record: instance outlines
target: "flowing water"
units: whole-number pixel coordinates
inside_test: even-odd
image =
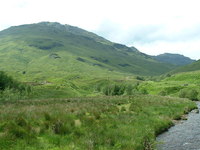
[[[185,121],[181,121],[176,125],[172,127],[166,132],[158,136],[157,139],[158,144],[157,147],[158,150],[200,150],[200,113],[197,113],[193,111],[194,112],[189,113],[188,118],[189,119]],[[198,109],[200,109],[200,102],[198,102],[197,105],[198,105]]]

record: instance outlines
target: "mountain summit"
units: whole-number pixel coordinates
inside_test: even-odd
[[[186,57],[183,55],[178,54],[164,53],[165,54],[161,54],[153,57],[155,58],[155,59],[161,62],[168,63],[181,66],[193,63],[194,62],[196,61],[194,60],[193,60],[188,57]]]
[[[70,74],[82,74],[89,75],[106,74],[109,72],[117,72],[141,75],[158,75],[169,71],[175,66],[168,64],[159,62],[147,55],[139,52],[136,48],[127,46],[109,41],[91,32],[69,25],[64,25],[54,22],[40,22],[42,23],[24,25],[11,27],[0,32],[0,70],[22,74],[26,77],[31,77],[37,80],[48,78],[68,76]]]

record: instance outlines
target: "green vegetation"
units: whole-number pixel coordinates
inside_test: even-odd
[[[140,90],[144,89],[150,94],[154,95],[171,96],[175,97],[188,98],[192,100],[200,100],[200,91],[199,87],[200,83],[200,72],[198,71],[194,72],[181,73],[172,75],[165,78],[160,81],[146,81],[140,84],[141,85],[137,88]]]
[[[5,74],[4,72],[0,71],[0,102],[4,101],[15,100],[27,98],[27,95],[28,97],[31,91],[31,86],[20,83],[16,81],[11,77]]]
[[[181,97],[197,100],[198,92],[190,86],[191,92],[182,88],[172,86],[172,82],[186,82],[185,77],[191,78],[187,75],[174,75],[159,82],[147,81],[145,77],[138,76],[134,77],[120,77],[117,75],[112,78],[95,78],[97,79],[82,78],[73,75],[62,81],[58,80],[56,84],[36,82],[26,84],[32,85],[31,92],[25,96],[27,100],[18,100],[25,97],[16,95],[20,94],[13,91],[18,91],[19,85],[25,85],[14,80],[2,72],[2,80],[8,88],[4,88],[3,92],[13,96],[6,100],[6,96],[1,100],[0,109],[0,149],[59,149],[125,149],[129,150],[134,149],[140,150],[147,149],[152,149],[156,146],[155,137],[173,125],[172,119],[180,119],[183,114],[188,112],[196,107],[195,103],[187,99],[183,99],[168,97],[144,95],[153,92],[149,90],[149,84],[160,84],[160,88],[166,80],[170,85],[164,89],[166,95],[174,93]],[[65,97],[74,97],[79,95],[79,98],[70,98],[66,99]],[[177,81],[177,78],[184,79],[184,81]],[[195,76],[193,72],[190,76]],[[195,78],[193,83],[197,83]],[[15,84],[17,86],[10,86]]]
[[[17,82],[12,79],[12,77],[7,76],[4,72],[0,71],[0,90],[5,90],[7,88],[13,88],[21,90],[21,88]]]
[[[145,149],[152,150],[155,146],[155,137],[173,125],[172,119],[180,119],[183,114],[188,112],[196,107],[195,103],[189,100],[200,100],[200,72],[194,72],[175,74],[176,75],[166,74],[158,77],[153,75],[160,75],[170,71],[178,66],[159,62],[147,55],[140,52],[135,48],[111,42],[90,32],[74,27],[57,23],[42,22],[37,24],[24,25],[10,28],[0,32],[0,70],[7,72],[0,72],[0,149],[31,150],[41,149],[56,150],[69,150],[73,149],[80,150],[85,149],[112,150],[141,150]]]
[[[182,89],[181,91],[180,89],[179,96],[179,97],[183,98],[187,98],[193,100],[198,100],[198,94],[199,94],[196,90],[192,89],[188,90],[189,89]]]
[[[150,146],[152,149],[155,145],[155,136],[164,131],[172,125],[172,119],[180,118],[181,115],[196,107],[196,104],[186,99],[176,99],[165,97],[154,96],[134,95],[135,96],[123,97],[103,97],[60,99],[28,100],[8,102],[0,105],[0,149],[13,149],[17,150],[26,149],[74,149],[123,149],[130,150],[134,149],[141,150]]]
[[[196,71],[200,70],[200,60],[197,61],[191,64],[178,68],[172,71],[171,70],[171,74],[179,73],[183,72],[187,72]]]
[[[42,81],[46,80],[51,82],[55,79],[60,79],[67,78],[73,74],[78,74],[82,76],[89,76],[94,77],[99,76],[101,77],[110,74],[122,74],[126,75],[130,74],[147,75],[159,75],[167,72],[175,68],[176,66],[159,62],[153,59],[149,56],[138,51],[133,47],[128,47],[124,45],[113,43],[90,32],[88,32],[79,28],[67,25],[63,25],[56,23],[43,22],[41,23],[12,27],[0,32],[0,39],[1,43],[0,48],[0,70],[8,72],[11,74],[16,74],[17,79],[30,82]]]

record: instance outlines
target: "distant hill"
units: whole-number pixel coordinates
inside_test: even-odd
[[[200,71],[200,60],[197,61],[191,64],[174,69],[176,70],[171,71],[171,73],[176,73],[185,72],[196,71]]]
[[[98,76],[102,74],[106,75],[109,74],[124,73],[142,75],[159,75],[167,72],[175,68],[175,66],[157,61],[151,58],[151,56],[141,53],[135,48],[116,43],[111,42],[95,34],[74,26],[64,25],[54,22],[40,22],[42,23],[24,25],[11,27],[0,32],[0,70],[16,73],[26,80],[30,79],[39,80],[62,78],[74,78],[80,75],[91,76]],[[73,74],[73,77],[69,77]]]
[[[154,56],[152,57],[161,62],[168,63],[176,65],[181,66],[193,63],[194,62],[196,61],[194,60],[193,60],[188,57],[186,57],[182,55],[178,54],[164,53],[165,54],[156,55],[158,56]]]

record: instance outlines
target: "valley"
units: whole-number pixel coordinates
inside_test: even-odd
[[[173,120],[179,120],[185,114],[197,108],[195,101],[200,100],[200,74],[198,62],[181,55],[166,54],[161,56],[152,56],[142,53],[134,47],[129,47],[125,45],[109,41],[95,34],[79,28],[54,22],[39,22],[41,23],[16,26],[7,29],[0,32],[0,150],[12,149],[19,150],[23,149],[32,150],[44,149],[53,150],[70,150],[74,149],[79,150],[87,149],[110,150],[151,150],[156,148],[156,136],[168,130],[168,128],[174,125]]]

